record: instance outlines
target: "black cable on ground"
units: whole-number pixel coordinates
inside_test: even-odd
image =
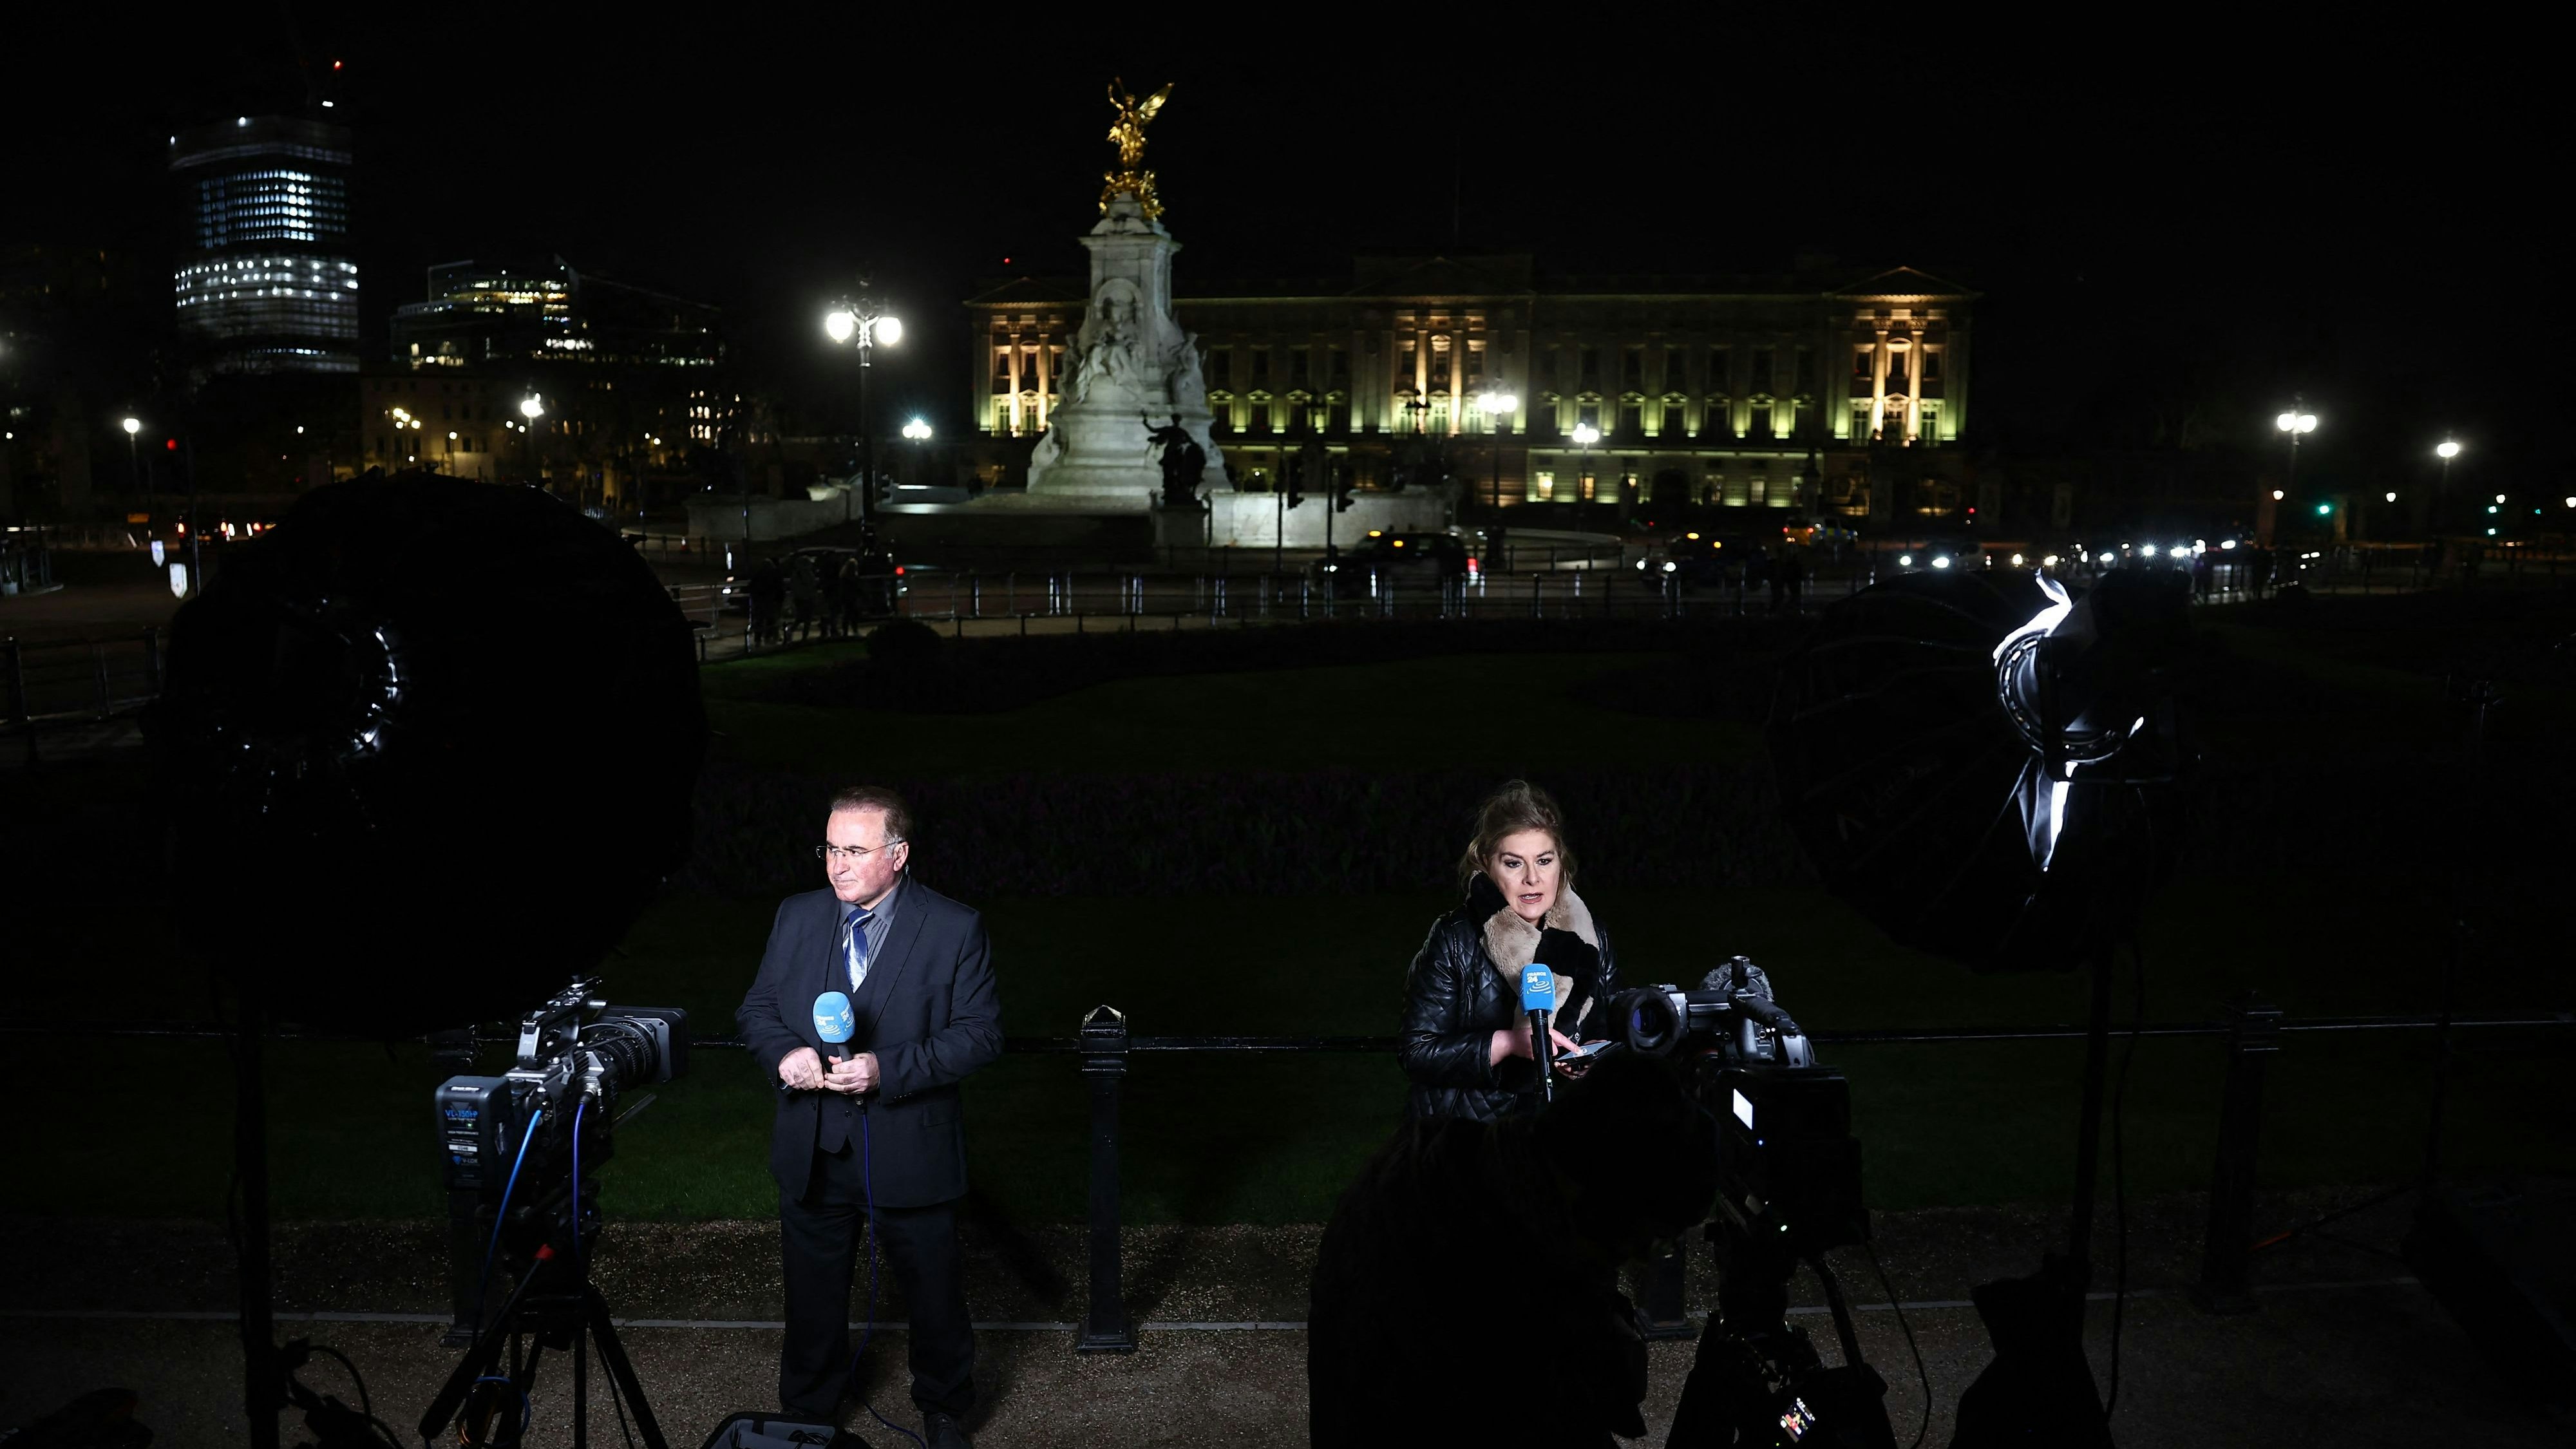
[[[1889,1279],[1876,1254],[1874,1244],[1863,1242],[1863,1247],[1894,1312],[1917,1369],[1923,1396],[1922,1422],[1908,1449],[1919,1449],[1928,1431],[1933,1405],[1927,1370],[1913,1334]]]

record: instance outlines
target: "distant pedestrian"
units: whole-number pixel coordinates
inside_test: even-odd
[[[777,560],[763,560],[755,569],[750,584],[753,638],[756,645],[768,645],[777,642],[786,589],[783,575]]]
[[[791,637],[801,641],[815,629],[821,606],[821,581],[812,556],[800,554],[794,558],[789,577],[789,588],[792,611]]]
[[[864,611],[865,594],[864,571],[860,554],[853,553],[842,561],[835,574],[838,607],[843,635],[855,637]]]

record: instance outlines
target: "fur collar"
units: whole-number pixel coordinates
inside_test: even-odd
[[[1469,912],[1491,907],[1479,930],[1487,957],[1492,961],[1514,999],[1518,999],[1521,971],[1533,962],[1543,929],[1568,930],[1597,950],[1600,944],[1591,912],[1571,886],[1561,886],[1557,898],[1540,925],[1531,924],[1509,909],[1491,883],[1480,876],[1476,883],[1483,890],[1470,890]],[[1570,990],[1572,980],[1559,972],[1556,979],[1560,997]],[[1592,1004],[1588,999],[1578,1014],[1578,1021],[1589,1014]]]

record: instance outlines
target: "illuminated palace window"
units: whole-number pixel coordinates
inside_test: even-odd
[[[1532,475],[1526,501],[1541,502],[1552,501],[1555,487],[1555,474],[1549,470],[1539,470]]]

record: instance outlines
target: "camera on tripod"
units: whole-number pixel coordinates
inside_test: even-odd
[[[434,1090],[450,1213],[455,1317],[446,1341],[450,1347],[470,1344],[478,1330],[488,1282],[498,1274],[516,1280],[548,1243],[578,1252],[597,1230],[595,1170],[612,1156],[619,1097],[634,1086],[672,1081],[686,1072],[688,1013],[676,1008],[607,1005],[597,978],[582,977],[521,1019],[514,1066],[502,1076],[453,1075]]]
[[[1746,958],[1739,955],[1707,976],[1698,990],[1661,986],[1628,990],[1611,999],[1609,1020],[1628,1048],[1650,1056],[1682,1055],[1690,1070],[1689,1087],[1719,1123],[1720,1209],[1734,1226],[1794,1258],[1868,1240],[1868,1219],[1862,1197],[1859,1143],[1851,1136],[1849,1086],[1840,1071],[1817,1063],[1804,1029],[1771,999],[1767,978]]]
[[[1608,1024],[1621,1045],[1644,1056],[1682,1058],[1689,1089],[1717,1123],[1718,1213],[1706,1229],[1719,1269],[1719,1311],[1702,1340],[1668,1443],[1673,1445],[1882,1446],[1890,1442],[1881,1378],[1862,1361],[1846,1305],[1821,1255],[1833,1248],[1868,1242],[1870,1224],[1862,1195],[1859,1142],[1851,1136],[1849,1086],[1840,1071],[1817,1062],[1805,1030],[1773,1000],[1767,976],[1746,957],[1736,955],[1690,991],[1667,985],[1625,990],[1609,1000]],[[1786,1323],[1788,1278],[1804,1261],[1824,1286],[1845,1362],[1826,1367],[1804,1330]]]

